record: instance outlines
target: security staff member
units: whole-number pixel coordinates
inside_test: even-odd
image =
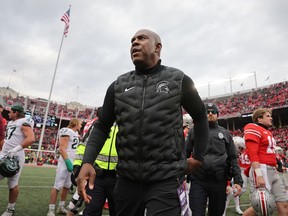
[[[92,189],[87,188],[87,194],[92,197],[90,204],[86,203],[83,215],[101,216],[103,207],[107,197],[109,205],[109,216],[116,216],[115,204],[113,194],[114,189],[116,182],[116,167],[118,159],[115,145],[116,141],[116,137],[118,130],[117,124],[114,124],[111,129],[109,136],[106,141],[100,153],[95,161],[95,166],[97,166],[97,170],[101,169],[101,175],[98,170],[97,176],[94,183],[94,188]],[[78,145],[76,153],[77,157],[74,162],[74,167],[80,169],[82,162],[84,153],[86,148],[87,139],[84,134],[83,140],[86,140],[86,142],[82,142]],[[79,196],[78,194],[75,194],[72,199],[69,205],[70,211],[68,215],[76,215],[82,203],[77,203]],[[93,127],[91,127],[88,132],[89,133]]]
[[[206,207],[208,198],[209,198],[209,202],[208,206],[209,216],[222,216],[225,209],[227,179],[228,175],[235,178],[233,188],[235,191],[234,195],[236,196],[240,193],[243,182],[240,169],[237,160],[237,154],[232,137],[226,129],[218,125],[218,116],[219,114],[218,107],[212,103],[205,104],[209,126],[209,140],[205,157],[202,165],[192,172],[190,176],[191,184],[189,196],[189,201],[193,216],[201,216],[205,215]],[[186,147],[187,157],[190,157],[193,151],[194,139],[194,131],[192,128],[189,132],[186,142]]]

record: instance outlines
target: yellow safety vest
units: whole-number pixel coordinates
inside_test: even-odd
[[[109,136],[107,139],[95,161],[100,168],[107,170],[115,170],[118,160],[118,158],[115,144],[116,142],[116,136],[118,131],[118,127],[114,124],[111,128]],[[86,148],[86,142],[80,142],[77,147],[76,152],[76,157],[74,161],[73,165],[77,165],[81,166],[83,160],[83,156]]]
[[[83,156],[86,148],[86,144],[82,142],[80,142],[77,147],[76,150],[76,156],[74,160],[73,165],[77,166],[81,166],[83,160]]]
[[[117,125],[114,124],[111,129],[110,132],[109,136],[101,150],[95,161],[100,168],[107,170],[115,170],[118,160],[118,158],[115,144],[116,142],[116,137],[118,130],[118,129]]]

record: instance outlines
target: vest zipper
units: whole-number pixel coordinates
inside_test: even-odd
[[[140,126],[139,146],[138,150],[139,158],[139,165],[138,163],[139,169],[139,180],[140,178],[142,182],[143,176],[142,176],[143,174],[143,121],[144,123],[143,117],[145,101],[145,97],[147,84],[147,77],[145,74],[144,77],[143,83],[142,100],[140,113],[141,117]]]

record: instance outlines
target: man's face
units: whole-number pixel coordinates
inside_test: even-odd
[[[208,123],[209,122],[216,122],[218,118],[217,115],[217,111],[212,109],[208,109],[207,112]]]
[[[76,129],[79,133],[80,131],[82,126],[82,122],[80,120],[77,126],[77,129]]]
[[[14,120],[16,119],[17,115],[17,111],[14,111],[10,110],[9,115],[8,113],[9,119]]]
[[[142,30],[144,31],[139,31],[132,37],[131,41],[131,45],[130,52],[131,58],[135,66],[140,65],[144,65],[148,67],[146,68],[153,67],[156,60],[156,64],[158,60],[157,57],[156,48],[156,44],[154,36],[150,33],[150,32]]]
[[[258,118],[258,123],[260,123],[268,127],[271,127],[272,126],[272,122],[273,118],[272,119],[271,113],[267,112],[265,113],[264,114],[262,118]]]

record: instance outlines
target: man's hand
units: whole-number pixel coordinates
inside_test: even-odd
[[[188,158],[187,161],[187,170],[188,174],[189,174],[197,168],[202,164],[202,162],[194,159],[195,158]]]
[[[236,197],[240,195],[242,190],[242,187],[240,185],[236,184],[234,184],[232,188],[233,190],[234,197]]]
[[[266,184],[263,176],[257,176],[256,179],[256,188],[266,188]]]
[[[86,203],[90,203],[90,202],[92,198],[91,196],[87,195],[85,187],[86,188],[87,181],[88,181],[88,185],[90,189],[93,189],[94,187],[94,181],[96,176],[96,172],[92,165],[88,163],[84,163],[86,164],[83,164],[80,170],[80,172],[76,180],[77,184],[77,189],[79,194],[83,199]]]
[[[231,186],[226,186],[226,194],[228,195],[232,190]]]

